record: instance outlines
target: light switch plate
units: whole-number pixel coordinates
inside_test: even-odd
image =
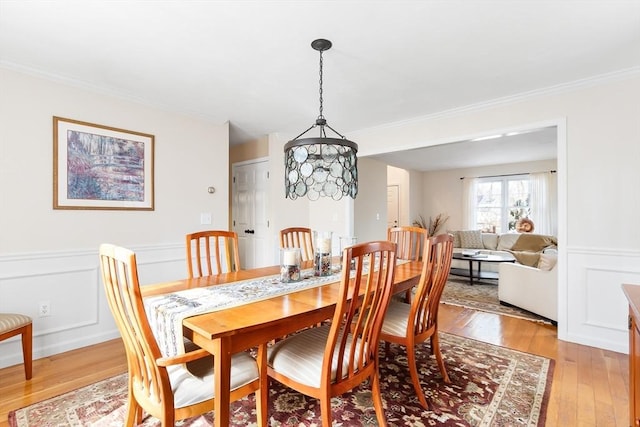
[[[212,223],[212,217],[211,213],[201,213],[200,221],[203,225],[207,224],[207,225]]]

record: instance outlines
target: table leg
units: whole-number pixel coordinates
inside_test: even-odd
[[[470,285],[473,285],[473,271],[472,260],[469,260],[469,277]]]
[[[230,372],[231,362],[230,343],[228,337],[214,339],[214,356],[215,392],[214,415],[216,427],[228,427],[230,415]]]

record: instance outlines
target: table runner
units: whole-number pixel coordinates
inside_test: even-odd
[[[317,287],[325,284],[340,281],[341,273],[337,272],[329,276],[317,277],[313,275],[313,269],[302,270],[303,279],[297,282],[281,282],[279,274],[260,278],[234,282],[228,284],[197,288],[144,298],[145,310],[153,333],[163,356],[174,356],[184,352],[182,329],[182,323],[185,318],[207,312],[211,312],[255,302],[301,290]]]

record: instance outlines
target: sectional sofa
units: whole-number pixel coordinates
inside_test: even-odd
[[[473,250],[477,251],[481,254],[497,254],[515,257],[516,262],[494,263],[482,263],[482,271],[493,271],[498,273],[498,296],[501,303],[513,305],[557,322],[557,240],[554,236],[550,236],[530,233],[506,233],[502,234],[488,233],[483,233],[478,230],[447,231],[454,236],[454,253]],[[453,259],[451,268],[462,269],[468,269],[469,261]]]

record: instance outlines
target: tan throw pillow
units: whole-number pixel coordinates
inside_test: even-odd
[[[449,231],[448,229],[447,233],[453,236],[453,247],[456,248],[460,248],[461,246],[459,231]]]
[[[541,253],[537,267],[541,270],[545,271],[549,271],[553,269],[557,262],[557,257],[555,254],[551,254]]]
[[[460,237],[460,243],[462,248],[479,249],[485,249],[482,240],[482,235],[480,230],[464,230],[458,232]]]
[[[510,233],[500,234],[497,249],[499,251],[508,251],[512,249],[512,247],[519,238],[520,234]]]

